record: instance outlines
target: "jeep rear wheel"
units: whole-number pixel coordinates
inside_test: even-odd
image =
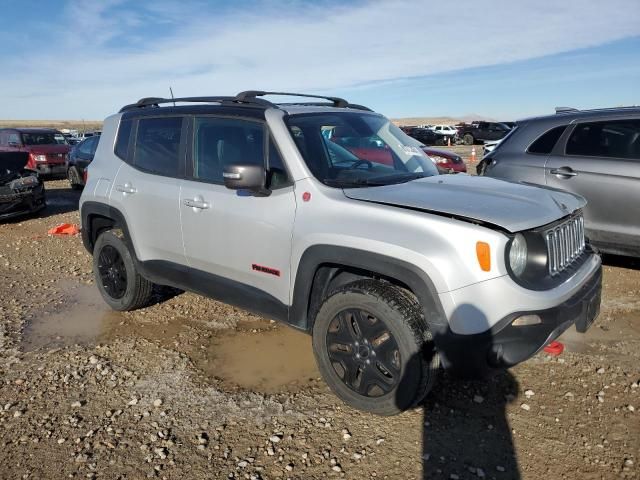
[[[128,247],[119,231],[110,230],[101,234],[96,241],[93,253],[93,265],[94,277],[99,290],[107,304],[115,310],[122,311],[134,310],[146,306],[151,298],[153,284],[144,278],[137,272],[135,263]]]
[[[390,284],[374,280],[360,280],[341,287],[330,294],[319,308],[313,328],[313,347],[319,369],[326,382],[336,395],[354,408],[381,415],[393,415],[413,407],[422,400],[432,386],[439,366],[439,359],[433,347],[431,336],[424,323],[419,304],[404,291]]]
[[[466,133],[468,134],[464,134],[463,139],[464,144],[467,145],[473,145],[475,142],[475,140],[472,134]]]

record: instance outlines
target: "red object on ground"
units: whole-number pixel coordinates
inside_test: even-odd
[[[545,347],[544,346],[544,351],[554,356],[558,356],[562,353],[564,349],[564,345],[558,341],[554,341]]]
[[[78,226],[74,224],[70,224],[64,223],[66,224],[61,224],[49,230],[48,233],[50,235],[77,235],[80,231]]]

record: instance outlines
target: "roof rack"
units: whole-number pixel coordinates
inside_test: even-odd
[[[259,97],[267,95],[290,96],[294,96],[308,98],[315,98],[329,100],[332,106],[338,108],[350,108],[371,111],[368,107],[356,104],[351,104],[343,98],[336,97],[284,92],[256,91],[253,90],[240,92],[235,96],[188,97],[178,98],[171,98],[151,97],[143,98],[133,104],[126,105],[120,109],[120,113],[141,108],[152,107],[158,107],[162,104],[181,102],[194,103],[216,103],[239,106],[251,106],[261,108],[279,108],[279,105],[329,106],[329,104],[323,102],[279,104],[273,103]]]
[[[578,112],[579,110],[575,108],[571,107],[555,107],[555,112],[556,114],[563,113],[569,113]]]

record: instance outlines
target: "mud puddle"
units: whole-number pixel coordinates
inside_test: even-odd
[[[35,315],[28,320],[22,333],[22,340],[21,344],[23,351],[32,351],[40,349],[50,349],[73,345],[90,345],[95,343],[108,329],[122,321],[122,316],[117,312],[112,311],[104,302],[95,286],[72,284],[63,286],[68,299],[57,311],[40,313]]]
[[[236,329],[225,331],[207,328],[206,323],[192,319],[153,316],[149,318],[139,316],[139,312],[123,313],[112,311],[103,300],[96,286],[71,283],[62,287],[66,299],[60,307],[50,312],[41,312],[28,320],[22,334],[22,350],[28,352],[43,349],[51,349],[74,345],[92,346],[101,343],[111,343],[119,339],[142,338],[164,348],[179,351],[189,356],[206,379],[222,383],[233,389],[245,389],[266,393],[291,392],[312,384],[320,378],[313,355],[310,336],[291,328],[262,320],[240,322]]]
[[[284,390],[292,392],[315,383],[320,377],[312,351],[311,336],[285,326],[271,326],[266,322],[249,322],[232,333],[224,333],[212,338],[211,342],[204,355],[195,362],[207,375],[239,388],[266,393],[276,393]]]

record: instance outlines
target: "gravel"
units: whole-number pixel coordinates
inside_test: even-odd
[[[64,181],[47,182],[48,195],[56,204],[45,216],[0,224],[0,478],[236,478],[240,479],[303,478],[454,478],[514,478],[516,470],[523,479],[554,478],[637,478],[637,453],[640,449],[640,429],[635,411],[640,396],[640,303],[640,269],[605,266],[602,314],[584,339],[567,331],[565,352],[558,358],[542,353],[506,373],[481,381],[461,381],[442,373],[424,405],[396,417],[378,417],[355,411],[339,401],[322,381],[295,382],[275,390],[247,389],[227,381],[205,367],[214,355],[213,340],[223,334],[258,335],[262,330],[281,328],[243,311],[190,294],[174,295],[144,310],[113,314],[92,296],[85,304],[77,292],[94,292],[90,260],[78,237],[49,237],[43,232],[59,223],[78,223],[77,193],[67,189]],[[87,305],[79,317],[85,322],[98,315],[99,336],[65,338],[57,331],[47,337],[34,339],[34,330],[68,314],[75,304]]]

